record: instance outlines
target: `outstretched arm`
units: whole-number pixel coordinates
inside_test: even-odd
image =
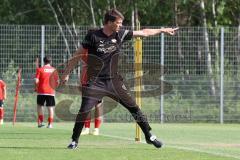
[[[136,37],[145,37],[157,35],[161,33],[166,33],[172,35],[174,35],[179,28],[162,28],[160,29],[144,29],[136,31],[133,31],[133,36]]]

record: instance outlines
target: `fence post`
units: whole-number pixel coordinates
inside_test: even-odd
[[[224,122],[224,110],[223,112],[224,106],[224,29],[225,28],[221,27],[221,57],[220,64],[221,62],[220,67],[220,75],[221,73],[220,78],[220,123],[223,124]]]
[[[41,66],[45,65],[44,64],[43,59],[45,55],[45,27],[43,24],[41,27]]]
[[[160,116],[161,124],[164,123],[164,94],[163,96],[164,91],[164,87],[163,84],[164,86],[163,80],[164,82],[164,66],[163,68],[164,64],[164,33],[161,33],[161,72],[160,70],[161,76],[160,78],[161,82],[161,88],[160,103]]]
[[[142,94],[141,96],[142,88],[142,78],[143,74],[142,67],[142,58],[143,54],[142,47],[142,39],[140,37],[136,37],[134,43],[134,54],[135,62],[134,66],[135,70],[135,76],[134,89],[136,92],[135,97],[136,95],[136,102],[137,104],[141,109],[142,105]],[[136,125],[136,134],[135,141],[140,142],[141,140],[141,130],[139,125],[137,123]],[[140,22],[138,22],[137,25],[137,30],[140,30]]]

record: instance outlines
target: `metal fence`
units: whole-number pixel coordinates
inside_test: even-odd
[[[151,122],[219,122],[236,123],[240,121],[240,106],[239,102],[240,94],[239,74],[240,50],[240,33],[239,28],[230,27],[220,28],[186,27],[182,27],[175,36],[171,36],[163,34],[153,37],[143,38],[143,101],[142,108]],[[6,119],[11,121],[14,100],[16,72],[18,66],[22,66],[23,70],[22,75],[23,78],[21,91],[19,99],[18,114],[17,121],[34,121],[36,118],[36,95],[33,90],[33,81],[36,69],[35,61],[38,56],[41,60],[44,55],[51,55],[53,59],[53,66],[61,69],[63,63],[67,60],[80,44],[87,31],[88,26],[80,26],[76,28],[65,26],[44,26],[22,25],[0,25],[0,77],[7,82],[8,88],[8,98],[5,103],[6,113]],[[129,81],[133,76],[134,56],[133,40],[123,45],[123,52],[119,65],[120,71],[129,83],[129,87],[132,89],[134,84]],[[121,107],[118,108],[104,115],[105,121],[132,121],[132,117]],[[72,111],[76,113],[80,105],[80,95],[62,95],[59,92],[56,97],[58,102],[67,97],[73,99]],[[168,89],[164,95],[160,95],[159,85],[162,79],[173,89]],[[80,67],[74,71],[71,77],[71,83],[79,83],[78,77],[81,73]],[[161,76],[161,66],[164,66],[164,75]],[[149,27],[152,28],[161,28],[159,27]]]

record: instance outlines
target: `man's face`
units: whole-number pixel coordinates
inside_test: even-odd
[[[111,22],[109,23],[112,31],[114,32],[118,32],[120,29],[120,28],[122,25],[123,20],[121,18],[117,18],[114,22]]]

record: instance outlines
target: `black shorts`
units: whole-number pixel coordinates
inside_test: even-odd
[[[102,99],[100,100],[101,99],[97,100],[97,104],[102,103],[104,101]],[[88,85],[82,85],[82,88],[84,88],[88,87]]]
[[[111,79],[98,79],[95,81],[89,83],[85,86],[83,86],[82,91],[82,102],[80,112],[84,113],[91,110],[95,106],[106,96],[109,97],[118,102],[122,105],[128,109],[130,109],[138,107],[138,106],[135,101],[131,96],[129,89],[125,85],[123,81],[123,78],[119,75]],[[114,105],[110,107],[116,107],[118,103],[114,104]]]
[[[2,108],[4,104],[3,100],[0,100],[0,108]]]
[[[46,101],[46,106],[48,107],[55,106],[55,97],[50,95],[38,95],[37,98],[37,104],[43,106],[44,106],[44,105]]]

